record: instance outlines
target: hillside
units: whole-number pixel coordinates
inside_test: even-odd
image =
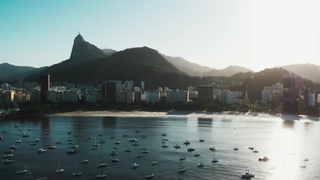
[[[243,67],[239,66],[229,66],[224,69],[213,69],[209,71],[202,74],[204,76],[229,76],[233,75],[237,73],[244,72],[253,72],[253,70]]]
[[[5,81],[16,81],[21,79],[19,78],[25,78],[32,74],[37,73],[41,71],[47,67],[36,68],[27,66],[18,66],[12,65],[8,63],[3,63],[1,64],[0,65],[0,80]]]
[[[304,78],[306,78],[315,82],[316,82],[320,83],[320,67],[319,65],[309,64],[292,64],[294,65],[281,66],[285,69],[289,71],[299,75]]]

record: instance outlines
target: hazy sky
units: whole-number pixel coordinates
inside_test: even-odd
[[[212,0],[128,0],[124,1],[120,0],[96,0],[92,1],[74,0],[59,0],[55,1],[35,0],[0,0],[0,63],[7,62],[11,64],[37,67],[48,66],[69,59],[74,38],[80,32],[85,40],[101,48],[111,48],[119,51],[127,48],[147,46],[167,55],[182,57],[189,61],[219,69],[232,65],[239,65],[258,71],[270,67],[288,64],[303,63],[320,64],[320,33],[319,29],[320,19],[320,1],[311,1],[307,0],[299,1],[290,0],[286,1],[276,0],[261,1],[227,0],[216,1]]]

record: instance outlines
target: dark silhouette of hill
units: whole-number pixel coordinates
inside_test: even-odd
[[[8,63],[3,63],[1,64],[0,65],[0,79],[4,81],[13,81],[18,80],[21,78],[25,78],[32,74],[37,73],[48,67],[46,67],[36,68],[28,66],[18,66],[12,65]]]
[[[319,65],[309,64],[293,64],[291,65],[281,66],[285,69],[289,71],[299,75],[304,78],[306,78],[315,82],[316,82],[320,83],[320,67]]]
[[[161,54],[164,57],[181,71],[182,71],[191,76],[230,76],[240,72],[254,72],[253,70],[239,66],[228,66],[227,68],[223,69],[219,69],[211,68],[207,66],[202,66],[195,63],[192,63],[186,60],[181,57],[173,57]]]
[[[106,49],[101,49],[107,56],[108,57],[112,55],[118,51],[111,49],[104,48]]]

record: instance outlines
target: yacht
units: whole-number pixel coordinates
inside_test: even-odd
[[[119,147],[118,146],[114,146],[113,149],[119,149]]]
[[[142,150],[149,150],[149,148],[143,147],[142,146]]]
[[[149,150],[142,150],[142,153],[149,153]]]
[[[197,166],[200,168],[204,166],[204,165],[205,164],[201,163]]]
[[[34,142],[39,142],[40,140],[39,139],[35,139]]]
[[[139,146],[139,143],[135,142],[131,145],[134,146]]]
[[[51,145],[52,146],[48,146],[48,149],[55,149],[55,146]]]
[[[122,143],[120,142],[116,141],[118,142],[114,142],[114,144],[118,145]]]
[[[77,153],[77,150],[75,149],[71,149],[71,150],[66,153],[69,154],[73,154]]]
[[[64,171],[64,169],[60,168],[62,169],[58,169],[54,171],[57,173],[63,173]]]
[[[15,143],[21,143],[23,141],[20,140],[16,140]]]
[[[162,141],[169,141],[169,139],[165,138],[163,138]]]
[[[101,179],[106,178],[107,175],[105,174],[100,174],[96,175],[97,180],[98,179]]]
[[[30,143],[29,146],[36,146],[36,143]]]
[[[239,150],[239,148],[234,148],[235,151]]]
[[[145,134],[144,136],[143,134],[142,138],[146,138]]]
[[[113,134],[110,138],[114,139],[115,137]]]
[[[195,149],[193,148],[188,148],[189,153],[190,152],[195,151]]]
[[[185,141],[184,144],[186,145],[190,145],[190,142],[189,141]]]
[[[204,142],[205,140],[204,139],[200,139],[199,142]]]
[[[162,136],[167,136],[166,133],[163,133]]]
[[[254,148],[250,146],[251,147],[247,147],[249,148],[247,149],[254,150]]]
[[[72,134],[72,131],[68,131],[67,134]]]
[[[92,150],[96,151],[100,148],[97,147],[92,147]]]
[[[6,131],[1,131],[1,133],[6,133]]]
[[[13,149],[18,149],[18,146],[13,145],[9,147],[11,148],[9,149],[15,150]]]
[[[106,142],[106,140],[100,140],[99,144],[100,142],[101,144]]]
[[[214,159],[213,158],[212,163],[217,163],[218,161],[218,159]]]
[[[107,166],[107,163],[103,162],[104,163],[101,163],[97,166],[99,167],[103,167]]]
[[[7,164],[15,162],[13,161],[15,160],[6,159],[1,161],[3,162],[1,163]]]
[[[162,148],[167,148],[169,146],[167,145],[162,145]]]
[[[268,161],[270,159],[266,156],[262,157],[258,157],[260,158],[257,160],[262,161]]]
[[[151,165],[155,165],[157,162],[156,161],[152,161],[151,164]]]
[[[132,163],[132,168],[136,168],[140,165],[136,163],[135,163],[133,165]]]
[[[112,162],[119,162],[121,160],[117,159],[112,159]]]
[[[109,154],[113,156],[117,155],[117,152],[116,151],[113,151]]]
[[[194,154],[195,158],[196,157],[200,156],[200,154]]]
[[[136,158],[142,158],[144,156],[142,155],[137,155]]]
[[[178,172],[181,173],[187,172],[186,171],[186,169],[184,168],[180,168]]]
[[[308,167],[304,164],[300,166],[300,168],[304,168]]]
[[[124,151],[126,152],[131,152],[133,151],[129,148]]]
[[[259,153],[259,151],[258,150],[254,150],[253,153]]]
[[[88,137],[86,138],[88,139],[92,139],[94,138],[90,136]]]
[[[309,161],[309,159],[308,158],[304,158],[304,161]]]
[[[9,158],[14,157],[14,154],[7,154],[3,155],[3,158]]]
[[[15,173],[17,174],[23,174],[27,172],[27,170],[20,170]]]
[[[44,153],[48,151],[42,148],[39,148],[38,151],[38,153]]]
[[[179,149],[180,147],[181,146],[176,144],[174,147],[175,149]]]
[[[140,133],[141,131],[140,130],[136,130],[135,133]]]
[[[215,147],[210,147],[209,150],[214,151],[216,150]]]
[[[148,174],[147,176],[146,174],[146,179],[152,179],[154,176],[154,174]]]
[[[128,134],[124,134],[123,137],[128,137],[129,135]]]
[[[87,159],[83,160],[82,159],[81,163],[88,163],[90,161]]]
[[[78,171],[72,174],[74,176],[82,176],[84,174],[82,172]]]
[[[61,142],[60,141],[56,141],[56,144],[61,144]]]
[[[100,137],[104,135],[102,134],[97,135],[100,136]]]
[[[78,148],[78,145],[71,145],[71,148],[76,149]]]
[[[92,146],[95,147],[99,147],[101,145],[96,143]]]
[[[251,172],[249,170],[247,171],[242,174],[241,173],[241,178],[244,179],[250,179],[254,177],[253,173],[252,175]]]
[[[133,139],[128,139],[129,142],[138,142],[138,139],[132,138]]]
[[[12,154],[14,151],[10,149],[2,151],[6,154]]]
[[[185,160],[185,159],[184,155],[183,157],[180,157],[179,160]]]
[[[22,137],[29,137],[29,135],[25,134],[23,134]]]
[[[30,128],[26,130],[31,131],[32,131]]]

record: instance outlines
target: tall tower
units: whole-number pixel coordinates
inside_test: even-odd
[[[40,83],[41,85],[40,102],[43,103],[47,103],[48,101],[48,92],[50,88],[50,75],[41,75]]]
[[[290,103],[292,105],[295,100],[295,77],[296,79],[295,75],[284,75],[283,78],[283,103]]]

